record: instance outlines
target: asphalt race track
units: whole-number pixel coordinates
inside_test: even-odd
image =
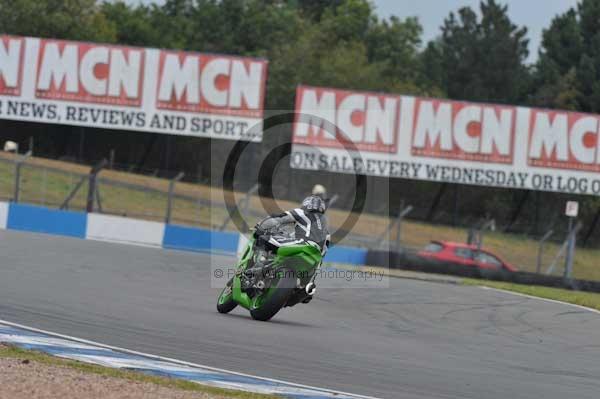
[[[545,398],[598,398],[600,391],[600,315],[575,308],[476,288],[399,279],[392,279],[390,289],[321,289],[312,304],[284,310],[270,323],[254,322],[243,309],[235,309],[231,315],[219,315],[214,308],[219,289],[210,288],[210,263],[231,264],[231,258],[6,231],[0,231],[0,319],[126,348],[256,375],[383,398]]]

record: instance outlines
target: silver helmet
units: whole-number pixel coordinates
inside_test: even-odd
[[[302,209],[309,212],[314,212],[325,213],[327,206],[326,202],[319,196],[313,195],[304,199],[302,203]]]

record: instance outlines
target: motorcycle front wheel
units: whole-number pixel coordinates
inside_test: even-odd
[[[218,299],[217,308],[218,312],[223,314],[228,313],[234,309],[238,305],[233,299],[232,289],[233,283],[233,278],[229,280],[229,281],[220,294]]]

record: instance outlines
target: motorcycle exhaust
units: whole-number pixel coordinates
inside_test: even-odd
[[[312,283],[307,284],[305,288],[306,293],[311,296],[313,296],[316,292],[316,284]]]

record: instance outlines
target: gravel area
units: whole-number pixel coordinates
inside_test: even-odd
[[[48,399],[52,398],[69,399],[90,399],[97,398],[108,399],[127,398],[136,399],[140,398],[148,399],[227,399],[223,396],[182,390],[160,386],[151,383],[139,382],[87,373],[61,366],[50,366],[32,361],[8,358],[0,358],[0,399]]]

